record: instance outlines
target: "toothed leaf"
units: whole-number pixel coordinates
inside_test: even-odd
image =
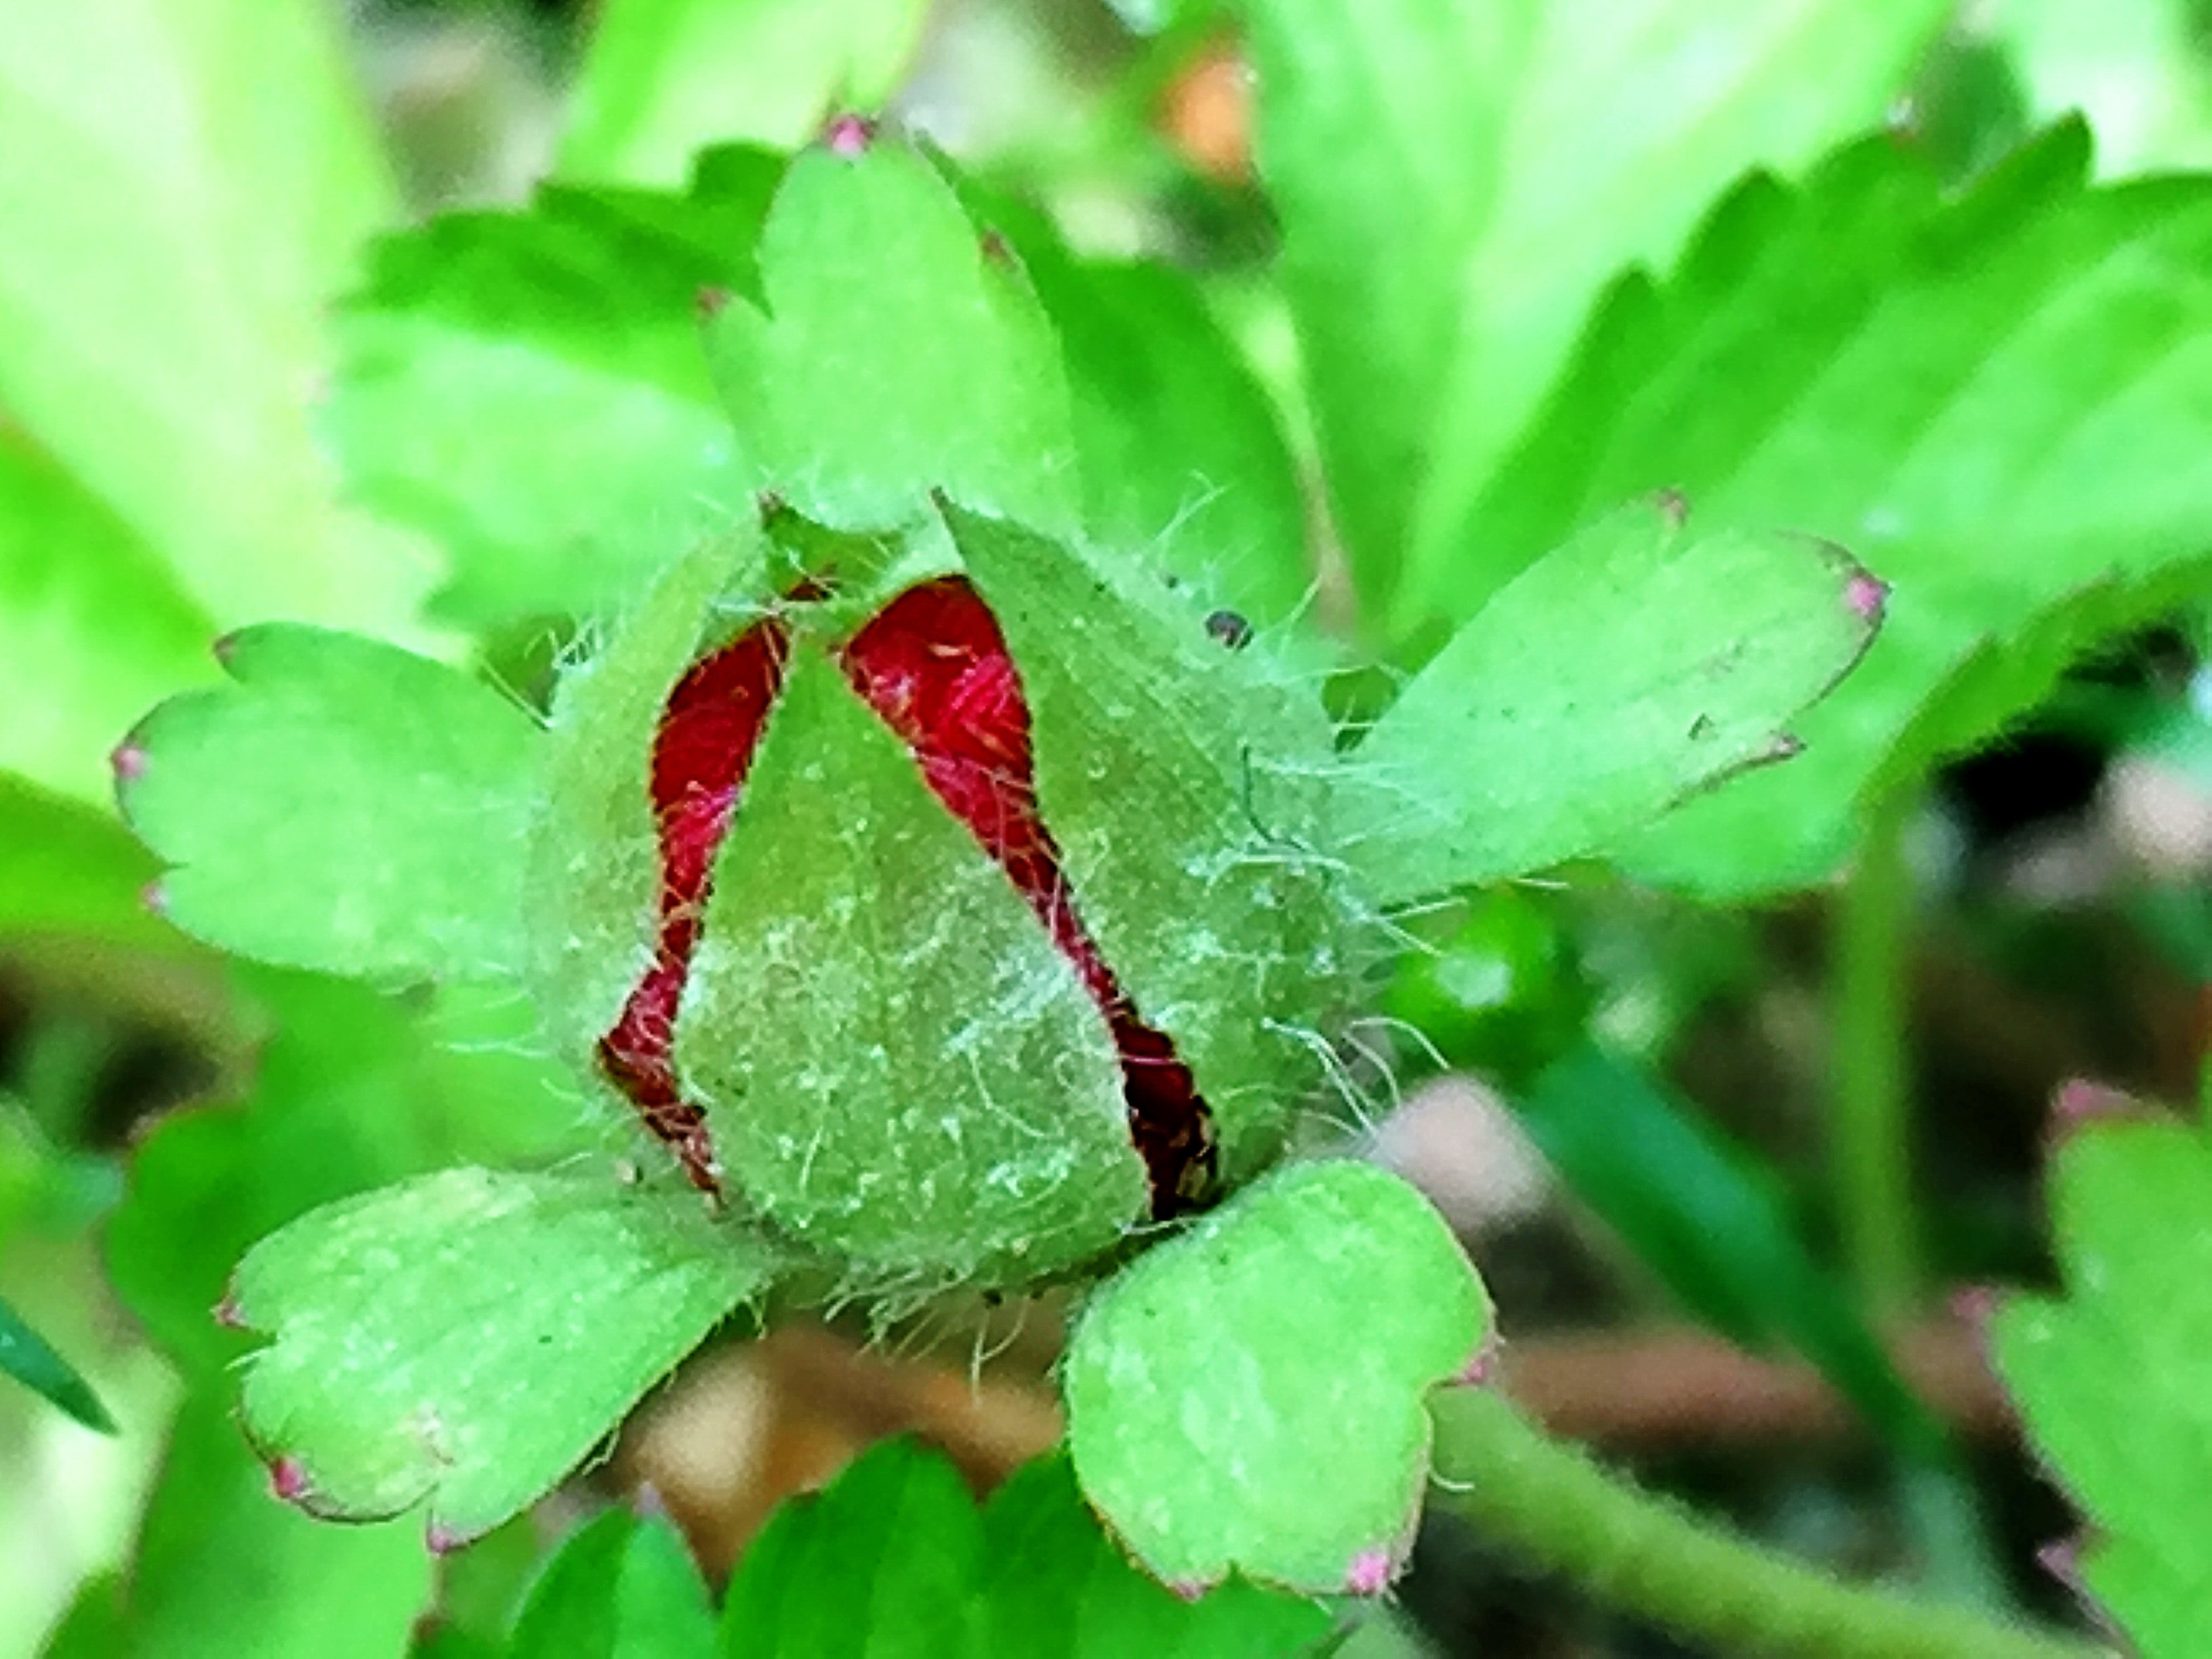
[[[614,1509],[571,1534],[546,1565],[518,1616],[505,1659],[715,1659],[715,1621],[705,1586],[681,1536],[664,1516],[636,1515]]]

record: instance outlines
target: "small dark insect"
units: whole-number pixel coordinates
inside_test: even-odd
[[[1253,629],[1248,620],[1234,611],[1222,609],[1212,611],[1206,619],[1204,626],[1209,636],[1230,650],[1240,650],[1249,644],[1253,635]]]

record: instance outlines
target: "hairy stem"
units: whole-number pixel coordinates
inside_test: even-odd
[[[1462,1388],[1440,1391],[1432,1404],[1437,1430],[1435,1504],[1462,1516],[1493,1539],[1573,1579],[1614,1606],[1680,1635],[1732,1651],[1792,1656],[1794,1659],[2087,1659],[2106,1650],[2066,1638],[2036,1633],[1950,1607],[1928,1604],[1846,1583],[1701,1521],[1683,1508],[1605,1472],[1582,1450],[1547,1438],[1493,1389]]]
[[[1913,791],[1899,789],[1878,805],[1855,868],[1842,894],[1837,926],[1833,991],[1835,1091],[1830,1122],[1832,1179],[1848,1264],[1863,1312],[1876,1319],[1909,1312],[1921,1290],[1907,1068],[1907,993],[1912,892],[1903,841],[1917,799]]]

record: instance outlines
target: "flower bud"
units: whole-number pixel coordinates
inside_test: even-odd
[[[836,538],[779,514],[780,559],[759,548],[705,550],[671,572],[636,615],[564,684],[555,713],[548,814],[532,853],[540,990],[568,1048],[666,1145],[693,1182],[860,1294],[917,1297],[956,1284],[1006,1287],[1079,1268],[1139,1228],[1203,1206],[1269,1162],[1328,1058],[1319,1027],[1345,997],[1352,905],[1317,839],[1333,747],[1320,705],[1147,574],[945,505],[903,538]]]

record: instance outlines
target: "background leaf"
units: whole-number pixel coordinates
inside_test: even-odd
[[[547,1564],[518,1615],[507,1659],[712,1659],[717,1650],[716,1626],[705,1586],[681,1536],[665,1518],[613,1510],[573,1532]]]
[[[335,514],[327,468],[311,437],[308,406],[325,370],[323,305],[345,279],[361,240],[392,207],[377,145],[326,9],[248,0],[92,0],[67,15],[15,7],[0,22],[0,212],[9,229],[0,252],[0,405],[167,561],[180,597],[220,628],[276,614],[383,632],[408,630],[429,569]]]
[[[1462,523],[1464,559],[1435,592],[1468,605],[1567,530],[1638,490],[1679,487],[1698,514],[1840,538],[1893,587],[1882,636],[1847,683],[1796,725],[1804,757],[1689,804],[1632,849],[1638,872],[1716,895],[1755,893],[1824,878],[1851,844],[1857,797],[1925,702],[1986,641],[2006,641],[2066,597],[2100,583],[2154,581],[2202,553],[2209,501],[2188,458],[2212,437],[2195,389],[2212,347],[2212,296],[2196,278],[2212,236],[2212,189],[2179,179],[2088,191],[2083,134],[2069,127],[2047,135],[1950,201],[1925,158],[1880,138],[1838,152],[1796,189],[1753,179],[1718,205],[1663,285],[1632,275],[1614,286],[1539,423]]]
[[[609,610],[705,529],[751,507],[752,483],[715,399],[698,332],[702,292],[758,292],[752,249],[783,162],[763,151],[728,148],[702,156],[685,192],[545,187],[526,212],[453,215],[378,244],[367,283],[340,317],[341,360],[327,423],[355,497],[390,519],[436,538],[452,557],[453,578],[434,601],[441,614],[471,624]]]
[[[1879,621],[1883,590],[1838,548],[1803,538],[1705,530],[1663,500],[1620,509],[1537,562],[1481,610],[1401,693],[1354,753],[1347,778],[1341,842],[1372,892],[1385,904],[1535,869],[1602,848],[1702,787],[1792,751],[1782,726],[1827,690],[1864,650]]]
[[[179,590],[159,554],[68,476],[23,433],[0,422],[0,763],[39,786],[106,805],[111,786],[106,755],[133,720],[161,696],[216,676],[209,646],[216,633],[203,611]]]
[[[280,623],[245,629],[226,641],[222,658],[234,684],[164,703],[141,725],[118,767],[119,794],[131,827],[169,866],[161,885],[162,911],[187,932],[261,961],[354,975],[495,975],[517,969],[524,960],[523,846],[535,807],[536,727],[530,716],[494,690],[431,660],[356,635]]]
[[[1260,167],[1284,226],[1282,273],[1298,327],[1337,520],[1364,599],[1382,617],[1409,558],[1418,578],[1467,551],[1465,503],[1497,467],[1571,347],[1576,325],[1599,284],[1625,261],[1667,256],[1718,186],[1753,162],[1795,163],[1882,116],[1911,62],[1948,9],[1940,0],[1914,0],[1872,9],[1838,0],[1793,0],[1750,15],[1719,0],[1638,0],[1631,5],[1530,7],[1510,0],[1385,0],[1351,7],[1313,0],[1243,0],[1260,91]],[[1401,628],[1419,621],[1436,595],[1424,586],[1395,609]]]
[[[695,151],[712,143],[738,139],[794,149],[838,109],[874,110],[884,103],[917,49],[928,8],[921,0],[611,0],[599,8],[588,54],[574,92],[558,165],[566,177],[658,185],[681,179]]]
[[[2075,1566],[2087,1590],[2109,1608],[2145,1655],[2193,1654],[2203,1649],[2202,1585],[2212,1573],[2203,1516],[2212,1476],[2212,1377],[2206,1375],[2212,1348],[2212,1153],[2198,1128],[2148,1118],[2094,1122],[2070,1133],[2057,1151],[2050,1199],[2066,1291],[2064,1297],[2021,1297],[2001,1306],[1990,1328],[1992,1357],[2038,1447],[2084,1510],[2093,1534]]]
[[[113,1433],[115,1423],[88,1383],[5,1301],[0,1301],[0,1371],[22,1383],[84,1426],[103,1432]]]
[[[1489,1304],[1473,1269],[1429,1201],[1395,1176],[1364,1164],[1296,1164],[1248,1188],[1182,1234],[1156,1247],[1091,1293],[1073,1335],[1061,1372],[1071,1455],[1085,1495],[1148,1571],[1173,1585],[1208,1587],[1233,1571],[1310,1593],[1380,1591],[1404,1558],[1427,1479],[1430,1388],[1467,1373],[1489,1338]]]

